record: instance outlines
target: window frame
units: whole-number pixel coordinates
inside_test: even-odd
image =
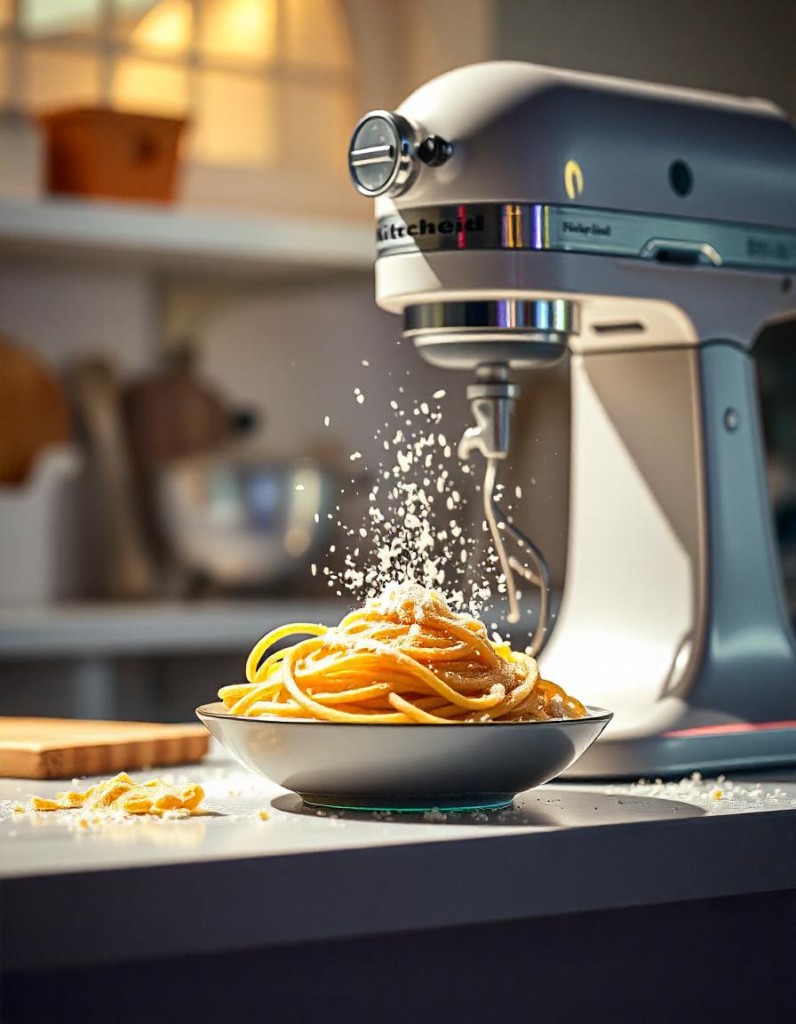
[[[5,91],[8,106],[14,109],[36,113],[28,104],[25,59],[28,48],[58,50],[94,56],[98,61],[99,83],[97,105],[113,107],[114,76],[121,62],[128,59],[184,70],[187,77],[187,97],[185,117],[196,122],[201,118],[201,76],[204,71],[218,71],[274,86],[279,97],[293,85],[317,90],[324,94],[331,90],[351,101],[356,101],[356,84],[351,60],[346,68],[330,68],[287,59],[287,6],[291,0],[272,0],[276,7],[274,59],[264,60],[226,58],[203,53],[200,47],[201,21],[204,6],[214,0],[186,0],[192,10],[191,36],[187,46],[181,54],[134,46],[117,32],[118,8],[115,0],[99,0],[96,31],[82,35],[56,34],[44,38],[25,33],[23,26],[23,0],[11,0],[11,22],[0,28],[0,43],[8,46],[8,64]],[[285,164],[287,155],[285,141],[289,127],[284,113],[287,103],[277,102],[276,147],[277,163]],[[334,5],[350,36],[347,14],[343,0],[324,0]],[[252,167],[252,163],[213,165]]]

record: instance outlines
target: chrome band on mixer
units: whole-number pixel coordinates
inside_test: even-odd
[[[404,320],[404,335],[410,337],[418,333],[427,334],[431,332],[475,332],[479,333],[508,332],[535,337],[557,334],[568,335],[578,332],[576,303],[565,299],[497,299],[481,301],[476,300],[423,303],[406,308]]]
[[[470,250],[527,250],[567,252],[615,256],[666,262],[787,272],[796,270],[796,233],[768,227],[572,206],[536,203],[479,203],[405,209],[377,220],[376,242],[377,258],[416,252],[448,252]]]
[[[463,369],[473,369],[484,363],[504,363],[508,366],[527,367],[553,364],[564,357],[569,336],[578,333],[578,305],[573,300],[557,299],[496,299],[422,303],[407,307],[404,313],[403,337],[410,338],[428,361],[435,365]]]

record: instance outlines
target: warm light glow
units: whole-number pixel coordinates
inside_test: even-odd
[[[127,43],[132,51],[117,58],[110,99],[118,109],[176,116],[190,115],[188,158],[198,163],[234,166],[264,166],[284,159],[296,165],[336,165],[346,150],[343,141],[355,116],[351,92],[300,81],[280,82],[269,74],[267,67],[279,57],[290,67],[315,66],[335,71],[350,67],[350,41],[340,0],[204,0],[199,7],[189,0],[125,0]],[[308,128],[291,130],[289,138],[280,138],[281,123]],[[194,46],[198,60],[189,77],[188,56]],[[282,51],[277,54],[278,39],[283,39]],[[285,19],[279,28],[278,15]]]
[[[234,59],[259,60],[273,59],[275,52],[277,7],[275,0],[214,0],[204,5],[201,26],[200,49],[207,55]]]
[[[161,0],[156,7],[143,17],[132,33],[132,43],[138,47],[172,53],[184,51],[190,42],[193,12],[189,0]]]
[[[277,112],[277,92],[273,83],[252,77],[205,69],[200,76],[198,98],[198,115],[193,125],[190,137],[191,158],[200,163],[237,166],[261,166],[273,162],[278,155]]]
[[[276,0],[211,0],[203,5],[199,46],[204,54],[230,59],[263,60],[272,58],[274,54],[276,27]],[[166,52],[179,52],[187,49],[191,38],[193,11],[189,0],[161,0],[158,4],[142,18],[132,33],[131,40],[135,46]]]
[[[186,71],[181,65],[148,61],[132,58],[123,58],[118,64],[113,83],[112,100],[116,109],[132,112],[179,117],[185,115],[188,107],[188,80]]]
[[[353,61],[351,46],[345,15],[338,0],[290,0],[283,7],[286,19],[285,32],[286,58],[292,63],[319,67],[331,70],[344,70],[350,67]]]

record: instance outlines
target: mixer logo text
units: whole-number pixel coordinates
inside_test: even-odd
[[[582,235],[592,237],[611,237],[612,233],[612,228],[610,224],[588,223],[580,221],[564,220],[561,225],[564,233]]]
[[[380,223],[377,228],[377,243],[383,243],[394,241],[402,241],[419,237],[441,235],[464,235],[482,232],[485,230],[485,219],[483,214],[471,217],[459,217],[455,219],[431,220],[424,218],[414,222],[405,222],[401,220],[395,220],[385,223]]]

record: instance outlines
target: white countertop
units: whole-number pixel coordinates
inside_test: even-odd
[[[11,804],[32,794],[48,795],[71,784],[0,780],[0,959],[11,968],[105,962],[334,938],[796,888],[796,773],[769,773],[765,781],[686,782],[663,785],[576,785],[557,782],[520,796],[509,811],[470,814],[384,815],[315,812],[305,809],[298,798],[219,759],[164,775],[203,783],[209,815],[176,821],[138,820],[78,828],[79,812],[14,816]]]

